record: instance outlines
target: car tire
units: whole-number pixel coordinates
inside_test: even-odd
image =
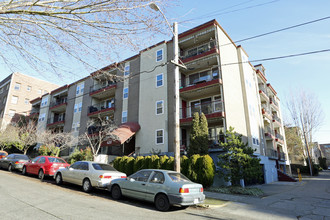
[[[44,172],[41,168],[38,173],[38,177],[42,182],[44,180],[45,174],[44,176]]]
[[[57,173],[55,179],[55,181],[57,185],[61,185],[63,182],[61,173]]]
[[[22,169],[22,174],[25,175],[27,175],[26,167],[24,165]]]
[[[9,172],[12,172],[13,171],[12,166],[12,164],[9,164],[8,169]]]
[[[114,185],[111,190],[111,195],[114,200],[119,200],[122,196],[121,190],[119,186],[118,185]]]
[[[92,190],[92,186],[90,180],[86,178],[86,179],[83,180],[83,185],[82,185],[84,193],[85,192],[90,192]]]
[[[160,194],[156,196],[155,201],[155,205],[157,210],[162,211],[166,211],[170,208],[170,204],[167,196],[163,194]]]

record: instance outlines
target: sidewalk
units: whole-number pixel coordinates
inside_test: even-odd
[[[246,203],[254,202],[252,200],[256,201],[260,201],[260,199],[273,195],[284,193],[290,191],[294,188],[304,185],[306,183],[305,181],[299,182],[281,182],[277,181],[269,184],[257,185],[251,186],[251,188],[257,188],[261,189],[264,193],[263,197],[258,197],[245,195],[229,194],[225,194],[221,193],[204,191],[205,196],[209,198],[217,199],[221,200],[237,202]]]

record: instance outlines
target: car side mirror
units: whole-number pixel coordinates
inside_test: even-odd
[[[135,179],[131,178],[129,178],[130,183],[131,182],[135,182]]]
[[[71,167],[67,168],[70,170],[74,170],[75,169]]]

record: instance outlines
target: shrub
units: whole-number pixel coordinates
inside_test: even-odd
[[[119,168],[119,164],[122,158],[123,157],[116,157],[113,161],[113,166],[116,170],[120,171]]]
[[[174,157],[170,157],[167,161],[166,159],[166,170],[174,170]]]
[[[181,169],[181,173],[186,176],[188,177],[189,164],[189,160],[187,156],[182,156],[180,160]]]
[[[151,164],[151,168],[156,169],[160,169],[160,159],[158,155],[152,155],[151,158],[152,163]]]
[[[144,157],[144,159],[142,164],[143,164],[142,170],[143,169],[148,169],[152,167],[152,161],[151,156],[148,156]]]
[[[167,165],[167,160],[169,159],[168,156],[164,155],[160,157],[160,169],[166,169]]]
[[[128,176],[134,173],[134,165],[135,159],[132,157],[128,157],[125,162],[126,162],[125,169],[124,174],[125,172],[127,176]]]
[[[137,172],[137,171],[142,169],[143,165],[142,165],[144,157],[140,156],[137,156],[139,157],[135,157],[137,158],[135,159],[133,167],[134,173]]]
[[[77,148],[75,148],[74,152],[71,154],[68,160],[69,163],[72,164],[75,162],[80,161],[92,161],[93,159],[93,155],[90,148],[86,148],[85,150],[80,150]]]
[[[213,183],[213,181],[215,173],[215,167],[214,165],[213,160],[209,155],[206,155],[199,157],[196,162],[197,166],[197,177],[196,182],[200,183],[205,187],[210,187]]]
[[[197,161],[200,156],[199,154],[194,154],[196,155],[192,155],[189,160],[188,177],[191,181],[196,182],[197,182],[197,176],[198,168]]]

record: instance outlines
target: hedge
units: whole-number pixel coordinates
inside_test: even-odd
[[[189,158],[185,156],[181,157],[181,173],[188,177],[188,178],[194,182],[200,183],[205,187],[209,187],[213,184],[213,180],[215,173],[215,167],[212,158],[208,155],[201,156],[197,154],[193,155]],[[138,156],[137,158],[124,156],[122,157],[117,157],[113,162],[114,168],[118,170],[127,174],[128,176],[142,169],[157,169],[174,170],[174,157],[169,157],[165,155],[163,156],[154,155],[150,156],[144,156],[146,157]]]

